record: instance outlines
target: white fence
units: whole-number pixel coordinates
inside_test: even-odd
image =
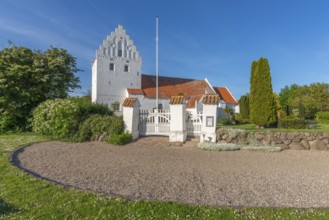
[[[139,117],[139,131],[141,136],[154,135],[162,135],[169,136],[170,130],[170,121],[171,123],[170,115],[170,111],[168,110],[158,110],[158,112],[155,108],[155,110],[140,110]]]

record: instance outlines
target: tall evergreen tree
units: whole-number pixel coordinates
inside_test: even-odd
[[[251,122],[261,127],[265,127],[273,124],[277,122],[277,116],[275,102],[272,88],[270,72],[270,67],[267,59],[262,57],[257,61],[253,61],[251,70],[250,87],[250,118]]]
[[[250,116],[249,111],[250,113],[249,108],[249,94],[247,94],[243,96],[242,95],[239,101],[240,112],[243,119],[249,119],[249,114]]]

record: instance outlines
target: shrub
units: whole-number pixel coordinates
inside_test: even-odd
[[[120,134],[124,132],[124,124],[123,119],[122,117],[103,115],[91,115],[81,124],[78,132],[74,139],[75,141],[79,141],[102,140],[106,140],[113,135]]]
[[[307,128],[307,121],[306,123],[305,119],[300,119],[293,117],[286,117],[283,119],[279,120],[278,124],[278,128],[291,129],[303,129]]]
[[[316,121],[319,123],[325,124],[329,124],[329,112],[318,112],[316,115]]]
[[[97,114],[100,115],[113,115],[113,113],[109,108],[107,105],[103,104],[92,103],[90,98],[89,96],[85,96],[83,97],[74,97],[68,98],[71,100],[76,103],[79,107],[80,112],[79,113],[79,119],[81,123],[83,121],[91,115]]]
[[[132,135],[128,133],[124,133],[122,134],[115,134],[111,135],[109,139],[108,138],[108,143],[110,144],[119,145],[123,145],[127,144],[132,141]]]
[[[46,135],[51,135],[58,139],[65,139],[70,137],[77,131],[79,123],[79,117],[78,119],[79,112],[79,108],[77,104],[72,101],[68,99],[55,99],[53,100],[48,100],[42,103],[34,110],[33,115],[32,128],[35,132]]]

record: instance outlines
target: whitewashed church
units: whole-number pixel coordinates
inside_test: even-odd
[[[153,75],[142,74],[141,68],[142,66],[142,59],[138,51],[136,46],[126,31],[120,24],[102,43],[96,52],[96,57],[92,64],[92,102],[105,104],[116,110],[116,114],[122,114],[123,103],[126,98],[137,98],[140,104],[140,109],[150,110],[156,108],[156,77]],[[237,101],[227,87],[213,87],[207,79],[202,80],[171,77],[159,76],[158,81],[158,109],[169,109],[170,97],[181,95],[185,97],[187,111],[195,112],[202,111],[202,99],[204,95],[218,95],[218,100],[217,117],[223,117],[223,108],[232,108],[235,113],[239,113],[239,106]]]

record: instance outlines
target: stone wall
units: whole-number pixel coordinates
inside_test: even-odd
[[[258,132],[246,131],[238,129],[225,129],[221,128],[216,131],[216,138],[219,143],[235,143],[241,145],[266,146],[277,146],[283,149],[304,150],[329,150],[329,133],[317,133],[295,132],[268,132],[270,131]]]

